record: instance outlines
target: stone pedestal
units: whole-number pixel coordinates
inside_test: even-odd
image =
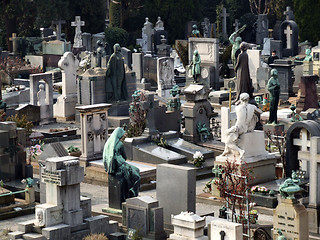
[[[210,238],[210,240],[218,240],[222,239],[235,240],[243,239],[243,229],[242,224],[228,221],[228,220],[220,218],[214,218],[208,225],[208,234]]]
[[[238,153],[235,155],[230,153],[226,156],[217,156],[214,165],[225,165],[226,159],[233,160],[237,161],[241,167],[245,167],[244,166],[253,171],[253,180],[252,184],[256,184],[273,180],[275,179],[275,166],[277,162],[277,156],[273,153],[268,153],[265,149],[265,145],[264,132],[255,130],[256,131],[246,133],[241,135],[240,139],[238,144],[241,149],[246,150],[242,161],[240,161]]]
[[[209,240],[208,236],[204,236],[204,228],[206,224],[205,219],[204,217],[201,217],[191,212],[181,212],[180,214],[175,216],[173,215],[171,216],[171,220],[172,224],[174,227],[174,233],[170,235],[170,240]]]
[[[80,112],[81,136],[81,145],[82,155],[80,156],[80,160],[85,161],[100,159],[102,158],[102,154],[105,142],[107,141],[108,135],[108,123],[107,118],[108,114],[108,110],[111,106],[111,104],[94,104],[96,105],[91,105],[76,107],[76,110]]]
[[[313,75],[313,61],[304,61],[303,64],[303,75],[306,76]]]
[[[210,118],[212,117],[213,111],[210,102],[206,99],[208,99],[209,89],[202,85],[191,85],[185,89],[184,92],[187,102],[183,106],[183,114],[185,118],[185,130],[183,134],[183,138],[188,141],[197,142],[201,141],[204,137],[202,135],[207,133],[201,132],[201,129],[207,128],[209,131],[210,125]],[[212,136],[208,132],[206,137],[209,138]]]
[[[281,230],[284,236],[288,239],[306,240],[309,239],[309,234],[308,213],[306,208],[295,199],[282,199],[281,202],[273,212],[273,239],[277,239],[278,235],[277,230]]]
[[[310,108],[314,108],[317,109],[318,107],[318,99],[316,82],[320,79],[317,75],[311,75],[309,76],[302,76],[300,82],[299,87],[301,91],[300,99],[298,100],[296,112],[299,113],[302,111],[305,111]]]

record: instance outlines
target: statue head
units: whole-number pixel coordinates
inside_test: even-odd
[[[96,44],[98,45],[96,46],[103,46],[103,44],[101,40],[99,40],[101,39],[97,40]]]
[[[310,56],[311,52],[311,49],[306,49],[306,50],[305,52],[307,56]]]
[[[235,42],[239,44],[242,42],[242,39],[239,35],[237,38],[236,36]]]
[[[114,51],[114,53],[120,52],[121,50],[120,46],[117,42],[113,47]]]
[[[243,41],[240,45],[240,50],[242,51],[246,51],[248,48],[248,43],[244,42]]]
[[[277,69],[272,69],[271,72],[271,76],[277,76],[278,74],[278,73]]]
[[[248,102],[249,100],[249,94],[247,93],[241,93],[240,96],[240,101],[243,102]]]
[[[41,84],[40,83],[39,88],[42,92],[44,90],[44,86],[45,85]]]
[[[195,24],[192,26],[193,30],[197,30],[197,25]]]
[[[198,51],[199,50],[194,50],[194,56],[197,56],[199,54]]]

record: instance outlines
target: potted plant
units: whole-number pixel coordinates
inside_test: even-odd
[[[254,193],[256,193],[264,195],[266,195],[270,192],[269,191],[266,187],[262,186],[260,186],[256,185],[258,186],[254,186],[251,188],[251,192]]]
[[[81,153],[80,149],[78,147],[74,147],[72,144],[71,146],[69,146],[67,150],[68,150],[69,155],[72,156],[80,157]]]

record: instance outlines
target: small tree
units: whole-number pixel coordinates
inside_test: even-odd
[[[13,81],[16,76],[18,72],[24,65],[24,63],[20,58],[16,57],[12,58],[13,57],[9,57],[5,58],[1,58],[0,61],[0,70],[2,71],[9,76],[11,86],[13,83]],[[1,82],[5,82],[3,80],[2,78]]]
[[[271,0],[249,0],[249,3],[251,11],[254,14],[268,14],[270,10]]]
[[[245,165],[241,165],[235,161],[231,161],[227,158],[225,165],[221,167],[223,168],[222,179],[218,180],[215,180],[214,184],[215,184],[220,192],[220,195],[228,206],[231,211],[231,220],[233,221],[242,223],[244,225],[246,217],[245,210],[246,212],[246,203],[248,198],[248,203],[250,203],[249,185],[252,181],[252,177],[251,173],[252,171]],[[238,204],[238,215],[236,208]]]

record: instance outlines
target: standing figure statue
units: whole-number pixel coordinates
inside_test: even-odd
[[[237,86],[237,94],[236,101],[238,101],[241,93],[248,93],[251,100],[252,98],[253,100],[253,87],[252,80],[250,77],[249,66],[248,55],[246,51],[247,51],[248,45],[245,41],[240,44],[240,48],[241,52],[238,57],[236,66],[235,67]]]
[[[199,31],[197,26],[195,23],[192,27],[193,31],[192,29],[191,37],[200,37],[200,31]]]
[[[107,65],[106,78],[106,82],[107,100],[115,101],[126,100],[128,99],[128,95],[126,82],[125,75],[125,71],[123,55],[121,53],[121,49],[119,44],[118,43],[113,46],[114,51],[109,60]]]
[[[312,61],[311,49],[306,49],[305,54],[306,52],[306,56],[303,61]]]
[[[201,67],[200,69],[201,60],[200,56],[198,52],[198,50],[194,50],[194,52],[193,56],[191,69],[193,78],[194,78],[194,83],[198,82],[197,80],[201,73]]]
[[[99,39],[99,41],[98,39],[96,43],[97,47],[96,54],[97,58],[97,62],[96,67],[101,67],[102,65],[102,58],[106,55],[105,51],[105,47],[103,42]]]
[[[124,145],[121,140],[124,136],[125,132],[122,128],[119,127],[114,130],[112,134],[108,139],[104,147],[103,156],[103,162],[105,170],[109,174],[113,176],[120,182],[121,190],[121,202],[125,202],[126,198],[137,197],[139,192],[140,186],[140,172],[138,168],[127,163],[126,160],[126,156],[124,148]]]
[[[257,114],[261,114],[263,112],[254,105],[248,103],[249,99],[249,93],[242,93],[240,96],[240,104],[236,106],[235,110],[237,118],[235,125],[230,128],[225,132],[226,136],[225,149],[222,155],[225,156],[233,150],[239,153],[240,157],[239,159],[243,158],[245,151],[237,145],[239,139],[242,134],[253,131],[259,118]]]
[[[240,45],[242,41],[242,38],[239,36],[241,32],[243,32],[246,27],[246,25],[244,25],[236,31],[230,35],[229,40],[232,45],[231,57],[234,68],[236,66],[237,58],[240,53],[239,48],[240,50]]]
[[[276,69],[272,69],[271,72],[271,77],[268,82],[267,86],[270,93],[270,109],[269,122],[267,123],[273,124],[277,124],[277,113],[279,100],[280,90],[280,83],[278,79],[278,72]]]

